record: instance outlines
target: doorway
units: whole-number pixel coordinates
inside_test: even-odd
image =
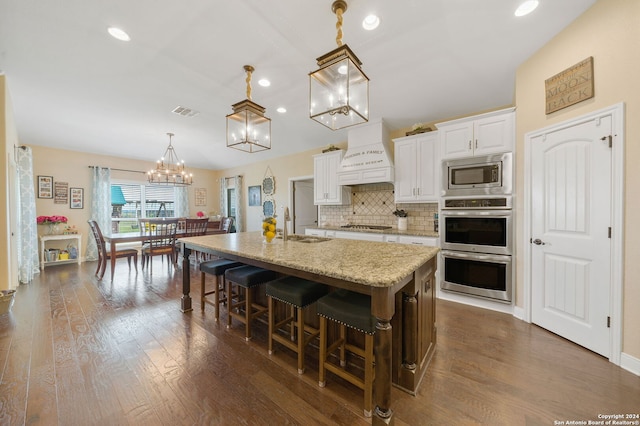
[[[623,104],[615,106],[527,134],[525,138],[525,240],[525,284],[524,293],[525,319],[606,357],[616,364],[620,364],[622,307],[622,252],[623,166],[622,157],[624,141],[622,130]]]
[[[308,177],[290,178],[290,205],[292,205],[292,233],[297,234],[304,234],[307,228],[317,227],[318,223],[318,209],[314,202],[314,192],[313,177]]]

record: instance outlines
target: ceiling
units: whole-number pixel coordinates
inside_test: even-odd
[[[347,129],[332,131],[308,118],[308,73],[317,69],[316,58],[336,48],[336,17],[331,10],[332,0],[248,0],[224,1],[113,0],[96,2],[76,1],[0,0],[0,72],[6,75],[20,143],[152,161],[160,157],[168,144],[167,132],[173,132],[176,152],[190,166],[208,169],[224,169],[345,141]],[[517,19],[513,12],[521,0],[349,0],[343,23],[343,41],[357,54],[370,81],[370,118],[383,118],[391,130],[407,128],[418,122],[431,122],[513,104],[515,68],[595,2],[595,0],[540,0],[540,6],[531,14]],[[266,108],[266,115],[272,119],[272,150],[252,154],[226,148],[226,115],[232,112],[231,105],[246,98],[245,64],[254,65],[252,100]],[[360,21],[372,11],[381,17],[379,28],[365,32]],[[108,26],[122,27],[131,37],[131,42],[121,42],[106,34]],[[199,112],[197,116],[185,117],[171,112],[180,105]],[[262,77],[271,80],[271,87],[263,88],[256,83]],[[281,105],[288,110],[284,115],[275,111]]]

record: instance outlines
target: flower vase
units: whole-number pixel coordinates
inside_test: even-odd
[[[58,223],[49,223],[47,226],[46,234],[49,235],[58,235],[60,232]]]
[[[408,218],[406,217],[398,217],[398,230],[401,231],[405,231],[407,230],[408,222]]]

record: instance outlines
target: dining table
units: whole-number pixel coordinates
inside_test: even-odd
[[[191,311],[189,254],[192,250],[231,260],[322,283],[334,288],[345,289],[371,295],[371,312],[376,322],[374,341],[375,364],[373,426],[394,424],[391,396],[392,385],[415,396],[435,349],[436,338],[434,294],[438,247],[430,247],[355,240],[322,238],[302,235],[290,235],[287,240],[275,238],[268,244],[264,239],[261,231],[179,238],[183,253],[182,276],[183,292],[180,309],[184,312]]]

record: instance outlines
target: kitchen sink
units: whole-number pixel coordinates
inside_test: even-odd
[[[304,243],[317,243],[327,241],[331,240],[329,239],[331,238],[317,237],[318,236],[300,235],[294,234],[292,235],[288,235],[288,241],[294,241]]]

